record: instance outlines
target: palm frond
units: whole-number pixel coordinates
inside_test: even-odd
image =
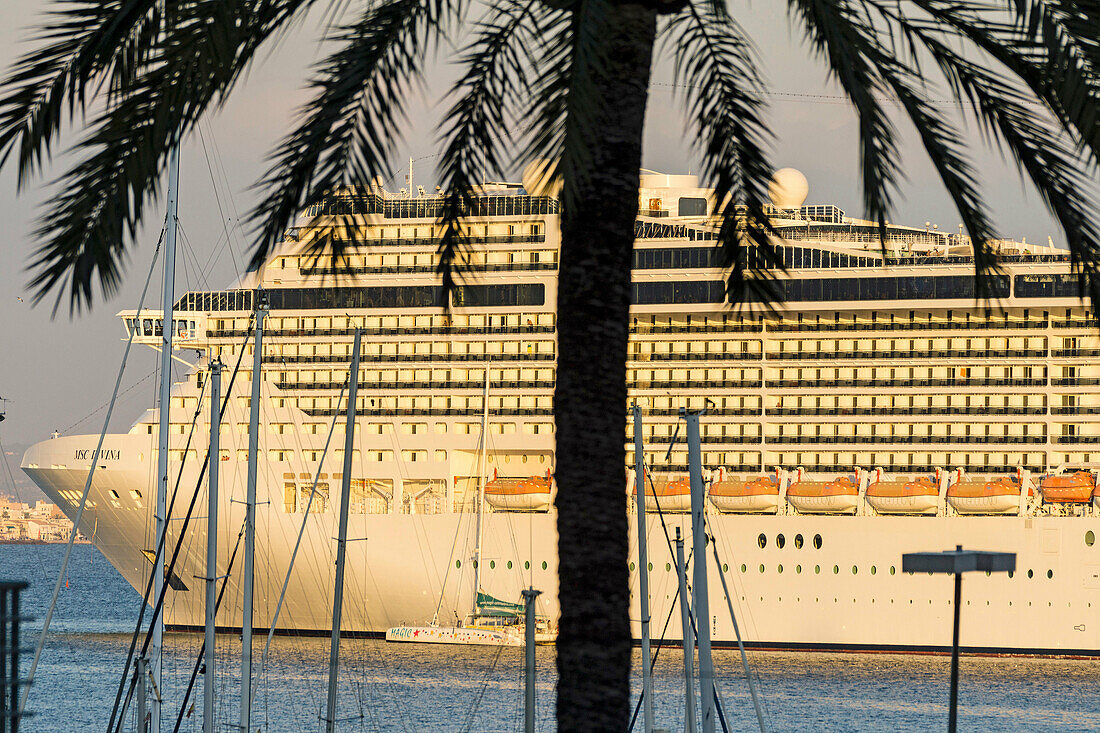
[[[419,76],[428,53],[462,5],[460,0],[386,0],[365,10],[358,21],[336,35],[341,47],[321,63],[311,84],[316,97],[302,109],[303,118],[295,130],[282,141],[272,156],[272,166],[257,187],[271,190],[251,214],[261,223],[249,266],[259,267],[290,221],[306,204],[319,201],[327,193],[351,187],[354,196],[364,195],[372,178],[389,173],[389,157],[400,130],[406,96],[413,80]],[[335,256],[340,257],[341,240],[333,240]]]
[[[189,12],[177,14],[127,86],[118,90],[93,121],[91,131],[77,146],[88,154],[61,177],[61,192],[44,211],[37,233],[46,242],[37,250],[30,265],[36,302],[57,287],[56,309],[67,292],[71,312],[91,301],[93,280],[98,277],[102,291],[108,295],[116,288],[123,254],[136,233],[147,200],[157,194],[160,175],[170,150],[208,108],[229,92],[263,41],[288,17],[288,9],[298,7],[298,3],[266,0],[199,0],[183,6]]]
[[[1003,66],[1031,90],[1069,132],[1079,136],[1079,142],[1089,149],[1093,158],[1100,158],[1100,47],[1097,41],[1097,22],[1100,18],[1100,5],[1093,0],[1073,4],[1051,2],[1047,0],[1022,0],[1006,4],[1013,17],[1003,19],[1003,10],[972,3],[959,3],[952,0],[913,0],[916,6],[930,15],[939,31],[953,31],[953,35],[966,40]]]
[[[549,161],[547,177],[562,183],[560,198],[563,207],[572,206],[585,178],[592,170],[588,146],[583,143],[594,135],[608,133],[598,129],[590,111],[599,107],[591,102],[595,97],[593,74],[603,61],[607,49],[594,29],[602,27],[600,19],[607,11],[607,0],[581,0],[567,10],[552,10],[543,16],[538,33],[543,45],[538,49],[539,62],[530,85],[531,97],[522,124],[527,130],[527,141],[521,157]]]
[[[881,79],[869,57],[871,51],[865,38],[873,33],[871,21],[847,0],[791,0],[790,7],[801,20],[806,36],[815,50],[827,63],[830,74],[838,81],[855,108],[859,118],[861,168],[865,208],[869,217],[878,223],[884,244],[886,221],[901,174],[894,129],[885,110],[878,100],[878,95],[886,93]]]
[[[449,121],[444,136],[444,147],[438,168],[442,186],[445,191],[440,220],[441,236],[438,248],[439,260],[438,268],[445,291],[451,292],[456,276],[462,274],[461,259],[467,240],[462,222],[472,209],[474,201],[473,192],[474,185],[488,175],[502,171],[502,157],[505,146],[512,141],[508,108],[518,108],[529,85],[528,71],[538,61],[530,55],[535,46],[531,37],[532,27],[543,10],[542,4],[516,0],[498,0],[490,6],[461,58],[466,73],[451,91],[456,100],[443,118]]]
[[[763,84],[755,61],[756,53],[742,31],[722,7],[706,1],[698,6],[690,3],[684,11],[670,20],[669,31],[676,36],[674,54],[675,72],[681,87],[687,89],[687,106],[696,128],[695,144],[702,156],[704,177],[714,185],[715,214],[720,220],[718,240],[723,266],[730,270],[726,291],[731,301],[740,304],[750,300],[769,304],[781,298],[774,273],[784,267],[773,244],[771,225],[764,207],[772,171],[766,148],[772,138],[764,119]]]

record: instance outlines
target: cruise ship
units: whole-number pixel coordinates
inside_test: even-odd
[[[653,637],[681,639],[674,554],[666,539],[677,527],[690,536],[684,498],[688,448],[676,434],[680,408],[702,409],[702,456],[709,480],[709,521],[720,563],[710,562],[711,628],[716,644],[735,641],[720,573],[747,644],[764,648],[936,650],[951,645],[952,580],[901,572],[903,552],[964,548],[1017,552],[1015,573],[966,576],[960,641],[976,652],[1094,655],[1100,647],[1100,513],[1094,506],[1100,454],[1100,337],[1065,250],[1024,242],[994,242],[1002,266],[987,299],[976,298],[971,241],[960,232],[889,223],[885,231],[832,205],[806,205],[806,178],[788,168],[776,175],[769,214],[782,247],[784,304],[776,311],[728,303],[715,244],[714,197],[695,177],[643,171],[636,229],[628,372],[630,396],[641,405],[653,511],[647,513]],[[166,622],[193,629],[203,624],[205,519],[181,520],[194,491],[204,508],[207,488],[199,476],[209,435],[209,365],[215,357],[228,366],[220,453],[219,570],[230,579],[218,626],[240,627],[239,563],[229,567],[243,522],[254,317],[260,299],[264,304],[255,625],[270,626],[298,533],[304,532],[277,629],[320,632],[330,627],[338,495],[344,459],[343,394],[355,329],[363,329],[350,511],[345,632],[377,635],[398,624],[450,623],[471,609],[475,591],[510,602],[528,585],[541,590],[539,614],[557,615],[554,404],[559,203],[527,181],[481,185],[469,213],[468,280],[448,296],[436,273],[441,197],[420,192],[335,193],[303,213],[262,268],[224,291],[187,293],[178,299],[172,324],[177,358],[191,366],[166,405],[152,407],[95,453],[98,435],[56,436],[28,449],[22,468],[68,514],[74,517],[91,463],[98,465],[80,528],[135,588],[142,592],[152,567],[158,409],[171,409],[170,466],[178,494],[169,524],[169,546],[183,543],[167,596]],[[157,348],[162,337],[160,311],[122,311],[122,336]],[[633,436],[627,424],[623,490],[633,493]],[[480,554],[473,551],[482,475],[487,499]],[[343,239],[344,256],[336,259],[317,246],[328,237]],[[636,563],[631,561],[635,632],[639,632]],[[486,394],[488,413],[484,458],[479,447]],[[479,589],[472,582],[475,557],[481,556]]]

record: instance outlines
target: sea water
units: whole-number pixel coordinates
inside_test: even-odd
[[[340,646],[339,731],[522,731],[523,649],[389,644],[379,640],[347,639]],[[946,728],[949,659],[941,656],[749,652],[750,665],[761,696],[770,731],[921,731]],[[20,731],[105,731],[139,609],[139,596],[92,546],[76,545],[27,707],[33,712]],[[1035,731],[1100,730],[1100,661],[963,657],[960,673],[960,730]],[[318,637],[276,636],[263,668],[259,660],[267,637],[258,634],[254,662],[255,678],[254,731],[319,731],[325,705],[329,641]],[[28,626],[25,641],[32,646],[37,638],[65,547],[56,545],[0,545],[0,578],[30,581],[23,599],[24,611],[39,618]],[[202,639],[200,634],[168,633],[165,638],[163,731],[173,730]],[[740,658],[734,650],[715,651],[718,685],[729,731],[755,730],[757,726]],[[661,648],[655,667],[655,710],[658,727],[683,731],[684,700],[681,649]],[[218,730],[232,730],[238,719],[240,680],[240,640],[235,633],[218,635],[216,683]],[[538,731],[552,731],[555,684],[553,647],[538,648]],[[184,710],[180,731],[201,731],[202,676]],[[635,653],[635,689],[640,689]]]

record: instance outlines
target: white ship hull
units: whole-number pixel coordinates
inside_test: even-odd
[[[866,516],[758,516],[715,513],[709,519],[723,565],[720,571],[708,556],[713,636],[720,645],[736,641],[718,573],[724,572],[745,640],[752,646],[781,648],[930,650],[948,647],[951,633],[951,579],[900,572],[903,552],[969,547],[1018,553],[1014,576],[969,574],[963,585],[962,645],[970,650],[993,653],[1095,655],[1100,649],[1100,547],[1086,543],[1086,533],[1100,532],[1100,517],[1014,516],[902,517]],[[364,514],[351,516],[344,631],[381,636],[390,627],[428,622],[442,599],[438,619],[458,619],[471,605],[471,514]],[[138,592],[144,591],[151,565],[141,551],[153,548],[151,515],[129,492],[151,493],[150,435],[108,436],[90,495],[93,504],[79,526]],[[558,613],[555,514],[491,512],[485,519],[483,590],[501,599],[516,599],[528,584],[541,590],[539,613],[555,619]],[[310,516],[278,629],[323,633],[330,625],[336,512]],[[276,510],[277,495],[261,485],[258,512],[256,627],[270,625],[302,516]],[[94,446],[94,435],[45,441],[28,450],[24,469],[71,517],[89,465],[70,458],[85,446]],[[171,626],[197,628],[203,624],[203,571],[205,540],[205,494],[202,490],[174,573],[188,589],[167,591],[166,619]],[[230,572],[229,587],[217,620],[220,627],[240,627],[239,565],[227,568],[243,517],[243,485],[226,477],[219,519],[219,574]],[[669,617],[677,586],[672,556],[658,517],[650,516],[649,531],[651,605],[653,618]],[[197,468],[185,469],[170,531],[171,546],[180,535]],[[670,533],[676,525],[689,535],[689,516],[666,515]],[[118,468],[110,457],[141,454],[133,468]],[[672,613],[666,638],[680,640],[679,613]],[[44,468],[59,463],[62,456],[70,457],[67,468]],[[639,616],[635,595],[632,619]]]

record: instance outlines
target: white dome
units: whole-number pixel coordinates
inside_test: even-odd
[[[775,172],[769,186],[769,195],[772,205],[781,209],[796,209],[801,207],[805,201],[808,193],[808,182],[804,174],[793,168],[784,168]]]

